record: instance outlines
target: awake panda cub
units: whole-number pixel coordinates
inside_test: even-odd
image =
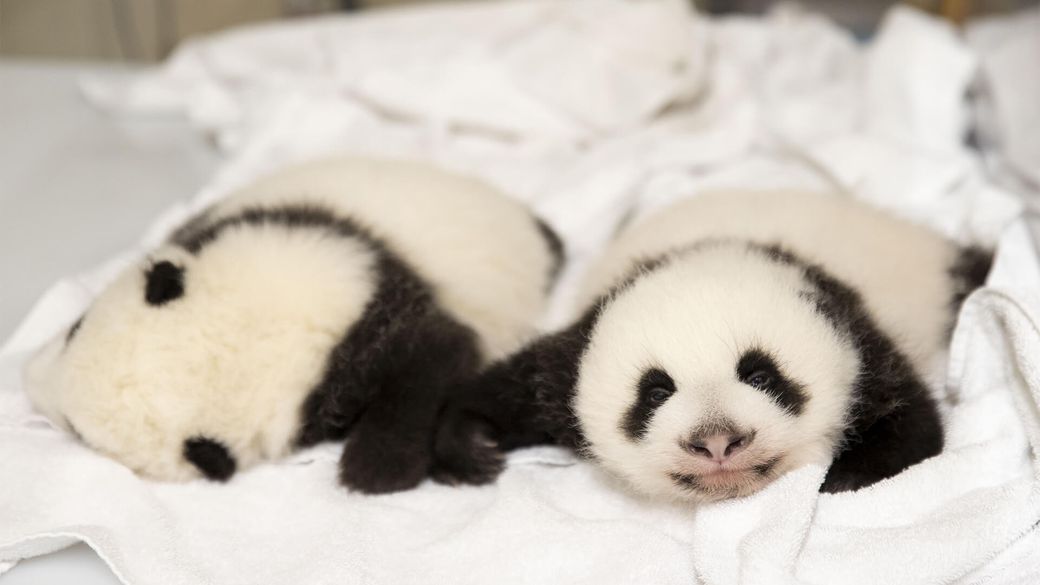
[[[828,492],[858,489],[894,475],[943,450],[943,432],[938,408],[923,379],[941,359],[960,303],[986,277],[991,257],[975,248],[963,248],[931,232],[844,197],[800,192],[738,192],[713,194],[678,203],[621,234],[587,278],[581,315],[567,328],[539,339],[452,392],[440,416],[435,442],[434,478],[447,483],[491,481],[502,468],[504,450],[551,441],[574,448],[644,493],[660,497],[708,501],[752,494],[787,471],[812,462],[830,466],[821,489]]]
[[[350,437],[341,460],[341,482],[366,493],[408,489],[428,474],[432,427],[443,389],[474,374],[484,362],[506,355],[528,337],[562,258],[560,240],[524,207],[483,183],[414,163],[343,158],[313,163],[268,177],[218,203],[176,231],[166,243],[120,275],[69,330],[46,346],[28,365],[26,389],[37,408],[88,445],[148,477],[173,481],[202,476],[225,481],[237,470],[316,442]]]

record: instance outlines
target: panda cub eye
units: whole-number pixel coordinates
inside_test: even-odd
[[[652,368],[645,372],[643,376],[639,382],[640,392],[644,402],[654,407],[658,406],[664,403],[676,390],[674,382],[670,376],[662,370],[657,368]]]
[[[768,389],[773,385],[774,379],[772,375],[767,372],[762,370],[758,370],[749,375],[746,380],[747,384],[757,389]]]
[[[658,387],[650,390],[647,396],[649,402],[656,405],[665,402],[670,397],[672,392],[664,388]]]
[[[744,352],[740,357],[736,366],[735,376],[740,382],[760,391],[774,400],[777,405],[792,415],[800,415],[809,398],[804,390],[804,386],[797,381],[785,375],[774,356],[761,348],[753,347]]]
[[[676,386],[674,381],[668,373],[659,368],[652,367],[643,373],[637,384],[637,396],[628,409],[620,423],[620,429],[631,441],[639,441],[643,439],[648,431],[648,426],[655,411],[665,403],[676,391]]]

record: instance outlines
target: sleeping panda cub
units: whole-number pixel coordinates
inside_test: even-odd
[[[181,481],[201,475],[218,481],[260,461],[280,457],[295,448],[351,435],[341,460],[341,482],[363,492],[386,492],[412,487],[428,474],[431,432],[442,391],[457,380],[472,376],[483,363],[514,351],[530,334],[561,261],[561,244],[552,231],[521,205],[480,182],[413,162],[339,159],[312,163],[268,177],[220,202],[183,226],[143,261],[125,270],[93,303],[80,320],[42,350],[27,367],[27,391],[39,410],[90,446],[148,477]]]
[[[647,495],[707,502],[754,493],[785,472],[810,463],[829,465],[822,491],[852,490],[873,484],[942,451],[943,431],[937,406],[924,381],[942,357],[960,302],[985,279],[991,256],[975,248],[963,248],[931,232],[842,196],[796,192],[733,192],[706,195],[674,205],[621,234],[587,278],[581,313],[567,329],[542,337],[455,390],[440,414],[435,443],[434,477],[445,483],[481,483],[492,480],[502,468],[504,450],[553,441],[576,449]]]

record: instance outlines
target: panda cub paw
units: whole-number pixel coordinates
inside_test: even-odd
[[[479,485],[493,482],[505,467],[505,456],[494,435],[491,425],[480,419],[455,412],[446,415],[438,429],[435,439],[435,458],[432,475],[436,482],[448,485],[470,484]]]
[[[340,464],[340,483],[352,491],[370,494],[383,494],[406,490],[416,487],[429,474],[430,460],[428,451],[416,445],[408,444],[393,444],[393,437],[356,435],[349,440],[343,453]]]

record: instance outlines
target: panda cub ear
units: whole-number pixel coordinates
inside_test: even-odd
[[[237,466],[235,459],[224,445],[218,441],[204,436],[197,436],[185,440],[183,454],[186,459],[194,465],[209,479],[220,481],[226,481],[234,474]]]
[[[145,275],[146,282],[145,289],[145,299],[148,304],[155,306],[160,306],[182,296],[184,292],[184,269],[164,260],[151,265]]]

